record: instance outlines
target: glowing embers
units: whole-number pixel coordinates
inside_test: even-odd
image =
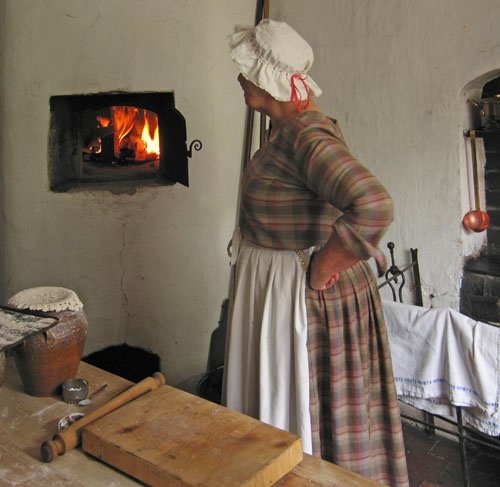
[[[132,106],[112,106],[101,109],[84,113],[81,118],[80,126],[82,133],[82,159],[84,163],[84,173],[96,172],[92,169],[101,166],[114,167],[118,168],[129,165],[145,164],[149,167],[158,167],[160,159],[160,145],[158,115],[152,111]]]

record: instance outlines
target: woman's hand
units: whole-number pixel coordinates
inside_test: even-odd
[[[308,272],[309,276],[309,286],[315,290],[324,290],[329,288],[335,284],[339,278],[339,273],[350,267],[360,261],[359,258],[343,246],[337,235],[334,232],[326,244],[317,252],[312,254],[310,261]]]
[[[308,272],[309,286],[310,287],[315,290],[325,290],[333,286],[339,280],[339,273],[332,273],[328,271],[328,266],[323,264],[321,251],[311,254]]]

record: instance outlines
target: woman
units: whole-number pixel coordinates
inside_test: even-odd
[[[232,57],[240,73],[238,79],[248,106],[270,117],[272,128],[270,137],[245,168],[241,190],[240,229],[234,233],[231,245],[232,274],[223,398],[227,406],[301,436],[305,451],[329,460],[387,485],[406,486],[408,482],[400,419],[383,316],[375,278],[366,260],[374,256],[380,269],[384,266],[384,258],[377,245],[393,219],[392,200],[381,184],[348,151],[337,123],[323,114],[311,97],[321,95],[321,88],[307,75],[313,60],[312,48],[285,22],[263,20],[254,28],[238,27],[229,40]]]

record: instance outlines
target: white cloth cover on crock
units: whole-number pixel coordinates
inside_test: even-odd
[[[406,403],[431,413],[453,418],[455,414],[453,406],[463,406],[463,422],[484,433],[495,436],[500,435],[500,384],[499,361],[500,345],[500,328],[474,320],[450,308],[426,308],[383,300],[383,307],[393,364],[397,392],[400,399]]]
[[[26,309],[50,312],[56,312],[69,310],[72,311],[77,311],[83,308],[83,304],[75,292],[67,288],[48,286],[43,286],[26,289],[17,293],[8,300],[8,305],[18,309]]]

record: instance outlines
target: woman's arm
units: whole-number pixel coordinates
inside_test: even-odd
[[[324,290],[329,288],[338,280],[340,272],[350,267],[360,261],[361,259],[344,247],[337,235],[334,232],[330,238],[321,250],[312,255],[309,268],[309,286],[316,290]]]
[[[312,256],[309,271],[309,284],[313,289],[322,290],[326,289],[336,282],[339,273],[361,260],[365,260],[374,256],[380,271],[384,264],[384,257],[378,248],[378,243],[393,219],[393,205],[391,197],[382,185],[367,168],[362,165],[349,151],[340,139],[313,127],[309,127],[300,132],[297,138],[295,147],[298,161],[306,185],[321,198],[342,212],[341,216],[332,224],[332,233],[330,238],[317,253]]]

